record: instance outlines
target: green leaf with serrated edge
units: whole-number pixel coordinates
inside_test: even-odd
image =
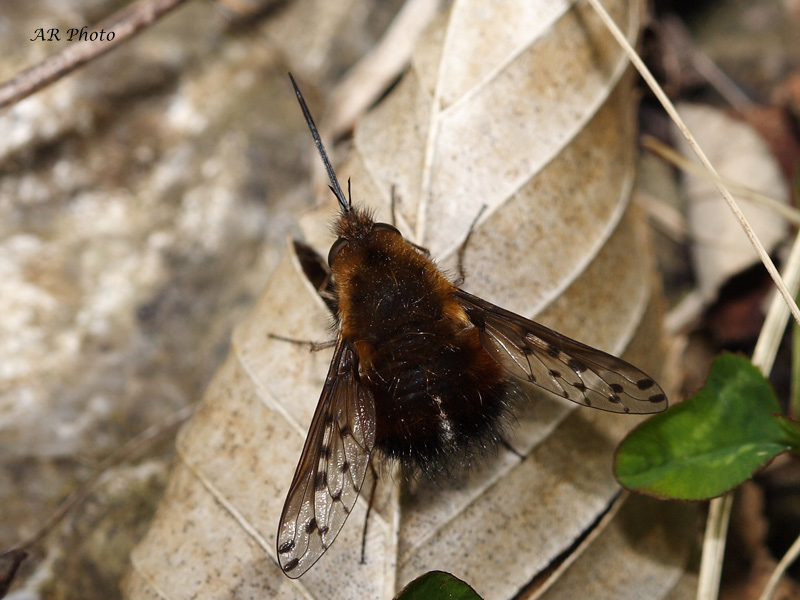
[[[437,571],[431,571],[409,583],[394,600],[481,600],[481,598],[468,584],[448,573]]]
[[[788,450],[797,450],[798,429],[792,436],[773,414],[781,409],[768,382],[759,370],[743,356],[722,353],[713,363],[705,387],[692,397],[643,423],[628,435],[618,447],[615,459],[615,476],[625,488],[659,497],[692,500],[706,499],[723,494],[746,480],[778,454]]]

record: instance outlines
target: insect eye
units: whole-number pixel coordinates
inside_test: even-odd
[[[349,240],[342,238],[338,238],[331,247],[329,252],[328,259],[328,265],[332,267],[334,261],[343,248],[349,244]]]
[[[372,226],[372,231],[387,231],[395,233],[399,235],[402,235],[397,228],[392,225],[385,223],[377,222]]]

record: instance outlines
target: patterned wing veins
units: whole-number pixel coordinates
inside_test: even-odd
[[[456,296],[472,322],[479,329],[484,349],[514,377],[534,384],[561,397],[583,405],[612,412],[645,414],[663,411],[667,406],[667,400],[663,391],[655,381],[636,367],[616,357],[573,340],[541,325],[459,289]]]
[[[337,341],[333,358],[280,519],[277,541],[277,553],[280,566],[288,577],[297,578],[307,571],[331,545],[346,521],[359,495],[369,463],[375,440],[375,408],[372,393],[359,382],[357,354],[351,345],[340,337]]]

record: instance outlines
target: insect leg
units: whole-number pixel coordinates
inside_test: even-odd
[[[466,279],[464,265],[464,258],[467,245],[473,233],[478,221],[487,208],[487,204],[483,204],[472,222],[465,238],[458,250],[457,263],[458,277],[454,284],[456,287],[460,287]]]
[[[525,459],[525,455],[524,455],[515,449],[504,437],[499,437],[498,443],[514,454],[518,457],[523,460]]]
[[[391,211],[391,225],[395,227],[397,226],[396,209],[397,202],[396,191],[396,185],[392,184],[391,189],[391,205],[390,203]]]
[[[330,340],[323,342],[316,342],[308,340],[301,340],[275,334],[269,333],[267,337],[290,343],[300,345],[308,345],[310,352],[315,352],[335,346],[336,340]]]

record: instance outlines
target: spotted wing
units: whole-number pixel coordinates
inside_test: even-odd
[[[483,347],[509,374],[521,380],[530,382],[546,390],[576,403],[606,411],[624,413],[651,413],[663,411],[667,406],[667,399],[662,389],[653,379],[634,366],[616,357],[573,340],[541,325],[459,289],[455,294],[472,323],[479,329]]]
[[[277,539],[277,553],[280,566],[288,577],[297,578],[307,571],[331,545],[343,526],[359,495],[369,463],[375,440],[375,407],[372,393],[358,381],[358,357],[353,347],[339,336],[333,358],[319,402],[312,420],[302,453],[281,514]]]

